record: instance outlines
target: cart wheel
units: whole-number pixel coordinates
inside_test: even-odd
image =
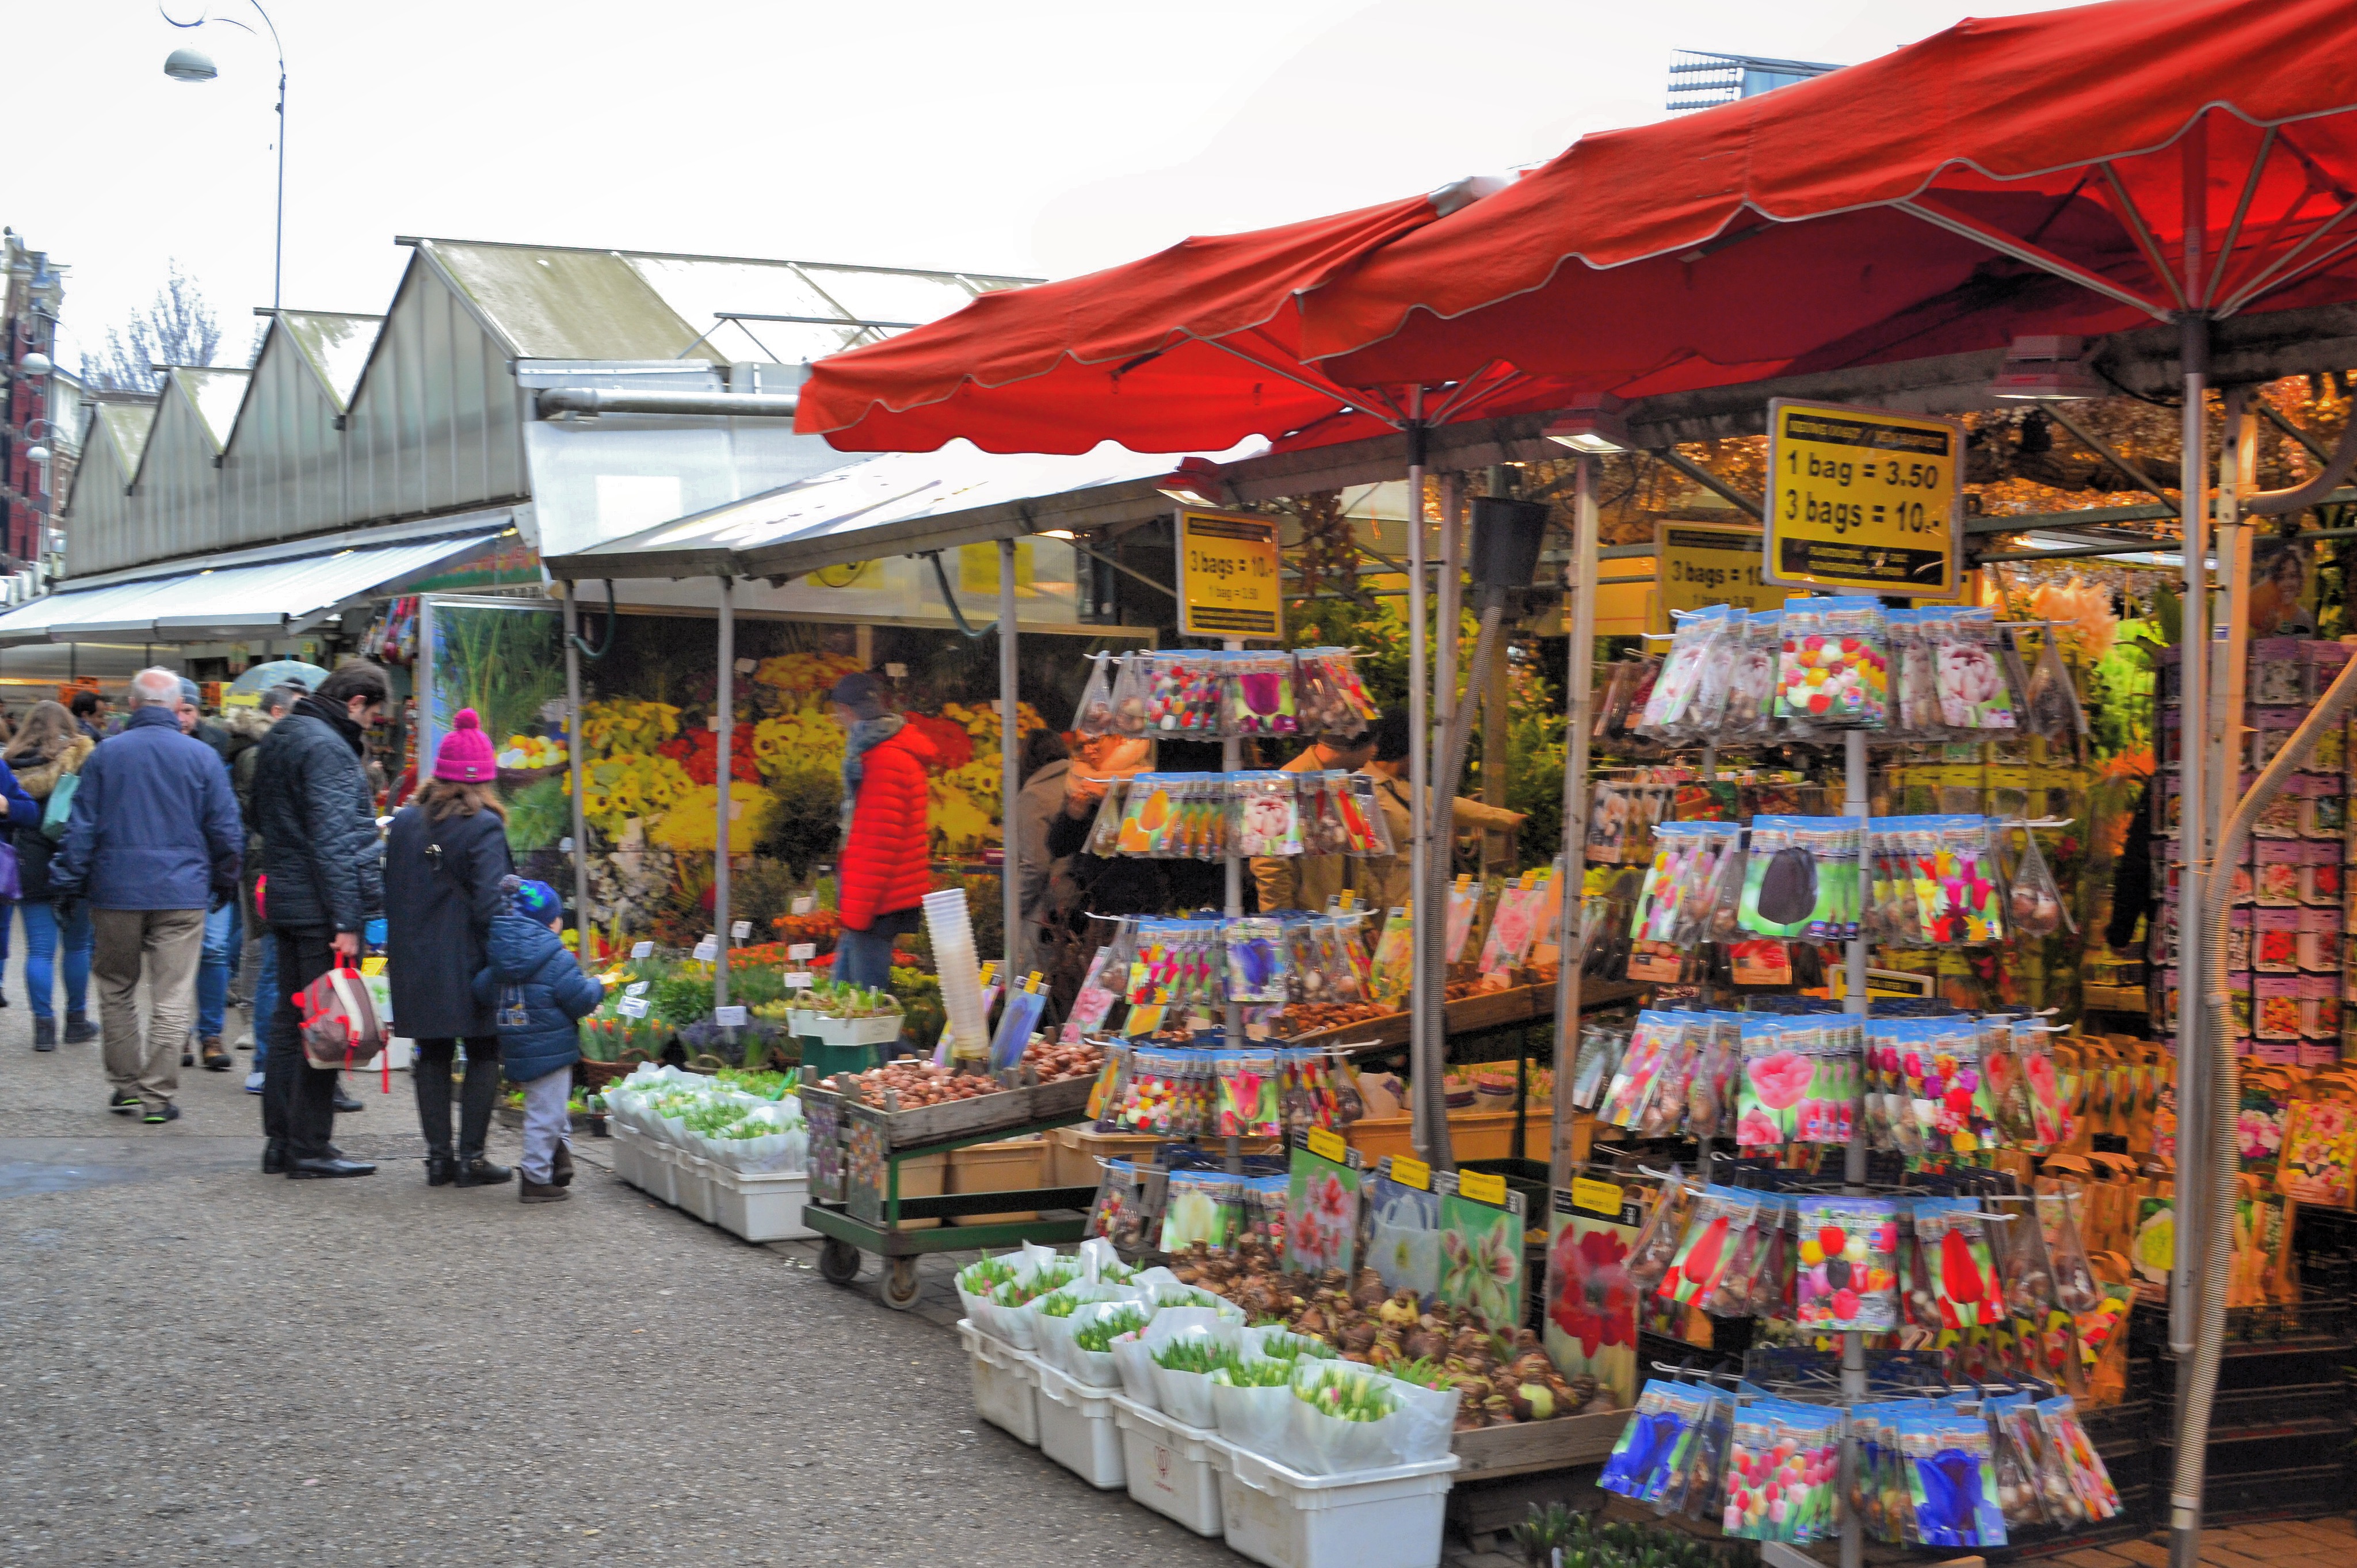
[[[916,1259],[912,1257],[899,1257],[889,1260],[888,1272],[882,1285],[882,1296],[887,1305],[898,1310],[907,1310],[915,1304],[920,1290]]]
[[[861,1268],[861,1252],[856,1247],[839,1239],[830,1237],[823,1242],[818,1264],[823,1278],[832,1283],[847,1284],[856,1279]]]

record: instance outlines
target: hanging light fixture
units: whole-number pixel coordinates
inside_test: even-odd
[[[1591,455],[1612,454],[1635,449],[1622,412],[1626,405],[1620,398],[1609,393],[1582,394],[1567,408],[1556,414],[1544,429],[1544,436],[1577,452]]]
[[[2081,401],[2104,395],[2101,383],[2083,363],[2083,345],[2080,338],[2064,335],[2023,335],[2015,338],[1990,388],[1991,395],[1998,399],[2022,401]]]

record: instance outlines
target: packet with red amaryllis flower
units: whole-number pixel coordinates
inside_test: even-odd
[[[1897,1260],[1899,1229],[1897,1206],[1888,1199],[1810,1197],[1800,1201],[1800,1236],[1794,1283],[1795,1316],[1803,1330],[1888,1332],[1897,1328],[1899,1318]]]
[[[1943,1327],[1969,1327],[2002,1321],[2006,1309],[2002,1286],[1995,1267],[1986,1219],[1979,1211],[1977,1200],[1967,1198],[1918,1198],[1915,1202],[1915,1227]]]
[[[1688,1305],[1702,1300],[1715,1289],[1752,1226],[1760,1207],[1759,1194],[1715,1186],[1707,1187],[1690,1217],[1676,1254],[1657,1288],[1657,1294]]]

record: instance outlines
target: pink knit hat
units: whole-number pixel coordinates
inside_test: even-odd
[[[437,779],[459,782],[488,782],[495,780],[497,768],[492,742],[480,727],[479,717],[474,709],[462,709],[455,715],[452,730],[439,741],[433,775]]]

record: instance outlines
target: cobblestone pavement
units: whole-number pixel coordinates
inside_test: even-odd
[[[339,1118],[339,1144],[383,1165],[369,1179],[295,1183],[258,1175],[258,1103],[235,1074],[183,1071],[180,1122],[154,1128],[110,1115],[95,1043],[37,1055],[15,972],[0,1037],[0,1564],[449,1564],[498,1568],[600,1563],[1014,1564],[1233,1564],[1225,1549],[1078,1481],[974,1417],[964,1359],[954,1337],[862,1294],[829,1286],[792,1251],[745,1245],[586,1168],[565,1204],[522,1207],[514,1188],[427,1188],[406,1078],[351,1079],[367,1111]],[[493,1155],[513,1158],[513,1134],[500,1133]]]
[[[525,1208],[509,1187],[463,1191],[425,1187],[407,1078],[350,1079],[368,1110],[338,1119],[340,1147],[382,1167],[361,1181],[292,1183],[258,1175],[258,1104],[237,1074],[182,1073],[183,1121],[155,1128],[109,1115],[95,1044],[36,1055],[16,975],[0,1015],[0,1565],[447,1564],[504,1568],[602,1563],[944,1564],[1235,1564],[1242,1560],[1113,1494],[1102,1494],[974,1417],[949,1279],[962,1255],[928,1257],[917,1306],[893,1313],[871,1291],[825,1285],[807,1241],[749,1247],[614,1180],[599,1141],[584,1138],[574,1201]],[[2212,1568],[2357,1568],[2357,1533],[2335,1520],[2210,1531],[2203,1558]],[[2165,1568],[2166,1552],[2148,1541],[2064,1554],[2069,1568]],[[1450,1541],[1448,1568],[1520,1568],[1491,1541]],[[514,1134],[495,1129],[493,1156],[512,1162]]]

